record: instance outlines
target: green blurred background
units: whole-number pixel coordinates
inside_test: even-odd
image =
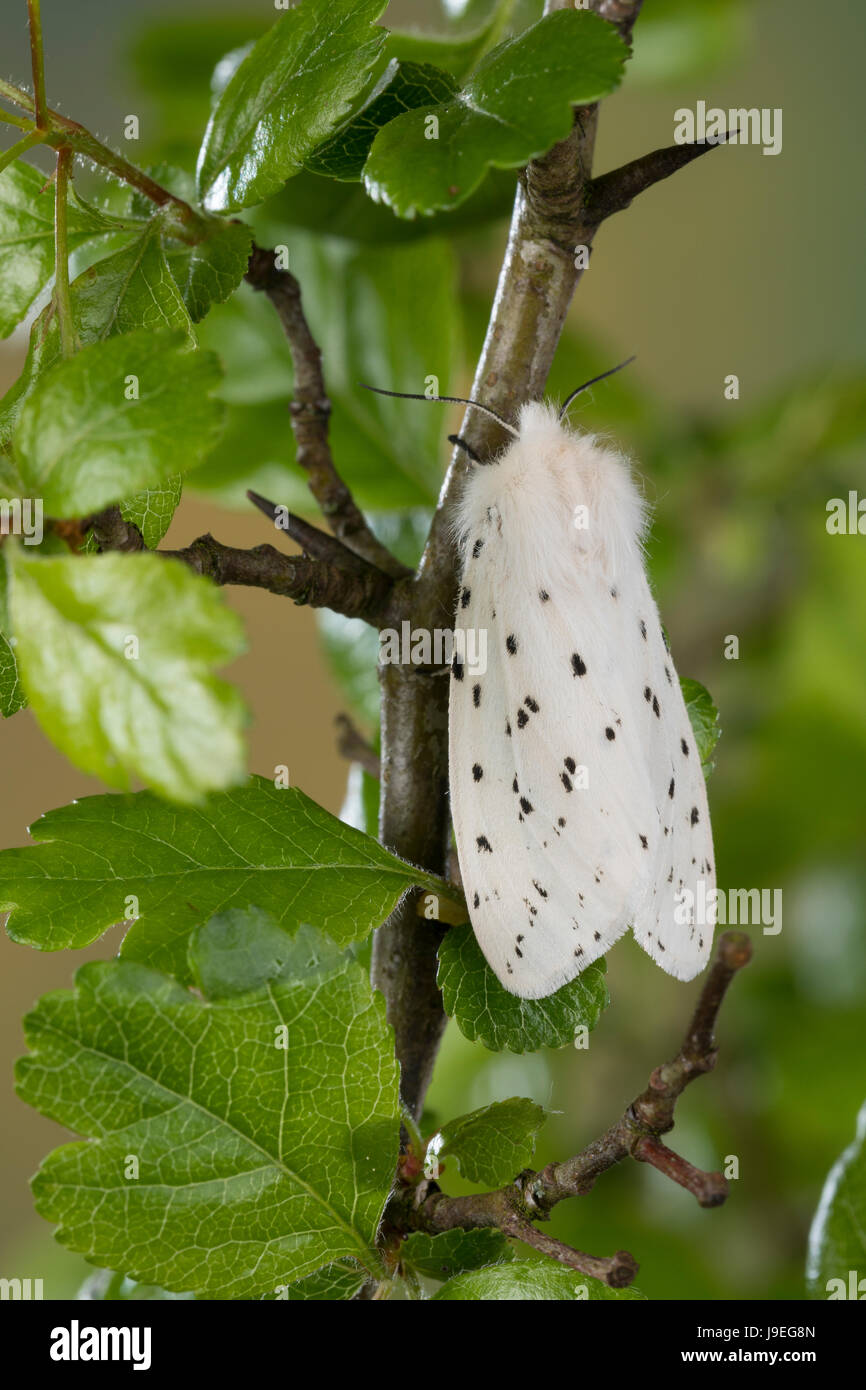
[[[866,814],[866,537],[827,535],[826,501],[865,488],[866,325],[862,156],[866,11],[852,0],[647,1],[636,32],[634,69],[602,112],[596,167],[600,172],[672,140],[674,109],[695,104],[783,108],[784,151],[773,159],[750,147],[715,150],[602,227],[550,380],[556,396],[634,351],[639,361],[574,412],[574,422],[605,430],[632,451],[656,514],[649,558],[679,671],[708,685],[725,729],[709,786],[721,887],[783,889],[782,933],[754,933],[755,957],[723,1009],[719,1068],[681,1101],[672,1145],[702,1167],[717,1168],[736,1155],[740,1174],[726,1207],[708,1212],[652,1170],[631,1163],[605,1175],[591,1195],[559,1206],[551,1231],[599,1255],[628,1247],[642,1263],[637,1285],[651,1298],[802,1298],[806,1234],[828,1169],[850,1139],[866,1089]],[[273,21],[267,0],[188,0],[167,10],[163,0],[43,0],[50,100],[118,145],[127,113],[140,114],[142,138],[131,159],[190,163],[208,111],[208,78],[215,59]],[[530,1096],[551,1108],[538,1162],[570,1155],[609,1124],[677,1045],[698,989],[668,979],[627,939],[608,957],[611,1004],[585,1051],[494,1056],[449,1029],[428,1104],[439,1120],[513,1094]],[[362,634],[330,624],[331,663],[322,655],[315,617],[262,593],[229,595],[248,623],[250,650],[233,672],[255,713],[250,764],[261,773],[287,762],[295,782],[334,812],[342,806],[347,773],[334,748],[332,716],[349,705],[369,727],[374,686]],[[247,484],[285,495],[287,363],[280,339],[251,297],[212,314],[202,333],[227,359],[235,432],[176,517],[167,544],[183,544],[206,529],[240,546],[267,539],[260,522],[232,505]],[[74,958],[38,955],[2,939],[2,1163],[0,1275],[43,1277],[48,1297],[71,1295],[87,1266],[59,1248],[31,1209],[26,1177],[63,1132],[16,1101],[9,1083],[12,1058],[21,1050],[20,1017],[40,992],[68,983],[80,960],[110,954],[110,940]],[[293,186],[260,217],[261,231],[298,249],[309,312],[327,334],[339,264],[361,335],[391,283],[406,319],[424,311],[425,265],[443,272],[436,240],[380,241],[409,229],[343,216],[339,241],[303,238],[301,200]],[[26,825],[42,811],[100,789],[52,752],[25,711],[0,730],[0,844],[26,843]],[[458,360],[448,386],[466,389],[489,309],[507,224],[483,221],[458,238]],[[371,497],[423,502],[446,464],[445,421],[406,427],[439,441],[392,487],[386,458]],[[24,0],[2,0],[4,72],[20,82],[29,76]],[[443,26],[434,0],[391,5],[390,23]],[[25,338],[0,345],[3,385],[19,370]],[[739,375],[740,400],[724,399],[724,378]],[[739,660],[724,659],[727,636],[739,637]],[[431,344],[431,373],[452,355]],[[385,356],[376,379],[391,385]],[[465,1190],[451,1171],[445,1186]]]

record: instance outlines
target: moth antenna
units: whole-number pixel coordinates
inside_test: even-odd
[[[494,419],[514,436],[518,438],[518,430],[494,410],[476,401],[448,396],[429,396],[421,394],[397,392],[359,382],[358,385],[367,390],[386,396],[405,399],[461,404],[475,407],[490,417]]]
[[[590,387],[618,372],[635,360],[637,354],[633,355],[613,368],[602,373],[579,386],[567,397],[560,410],[558,418],[562,420],[570,405],[577,396]]]

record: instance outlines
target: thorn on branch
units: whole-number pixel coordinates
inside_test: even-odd
[[[628,207],[636,196],[654,184],[667,178],[716,146],[710,143],[700,144],[695,143],[665,147],[646,154],[614,170],[590,180],[585,189],[586,214],[592,225],[597,226],[608,217]],[[719,140],[717,144],[724,144],[726,140]]]
[[[272,502],[249,489],[246,495],[252,503],[275,523],[276,528],[300,545],[306,556],[333,564],[349,573],[369,573],[371,565],[336,538],[318,529],[278,504]],[[380,571],[383,577],[390,583],[389,577]]]
[[[254,289],[265,293],[275,308],[287,339],[292,358],[295,380],[295,393],[289,407],[297,448],[297,462],[306,472],[310,489],[334,534],[358,555],[394,579],[408,576],[411,572],[377,539],[337,471],[331,452],[328,433],[331,404],[327,394],[321,362],[321,352],[313,336],[303,310],[300,285],[290,270],[279,268],[275,251],[254,246],[245,278]]]

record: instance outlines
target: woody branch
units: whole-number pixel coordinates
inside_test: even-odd
[[[607,1131],[570,1160],[550,1164],[540,1172],[523,1172],[511,1183],[495,1191],[450,1198],[433,1181],[402,1182],[392,1198],[386,1217],[390,1230],[399,1236],[415,1230],[435,1234],[454,1229],[496,1228],[569,1266],[617,1288],[629,1284],[639,1268],[633,1256],[624,1250],[608,1258],[588,1255],[538,1231],[533,1222],[546,1220],[559,1201],[588,1193],[600,1175],[627,1157],[648,1163],[692,1193],[702,1207],[718,1206],[727,1198],[727,1184],[721,1173],[700,1170],[662,1143],[660,1136],[673,1128],[676,1103],[690,1082],[713,1069],[717,1056],[715,1029],[719,1010],[734,975],[750,961],[752,950],[749,938],[741,932],[727,932],[719,939],[716,954],[682,1044],[674,1060],[655,1068],[646,1087]]]

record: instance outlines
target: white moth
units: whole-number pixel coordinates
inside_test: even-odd
[[[470,468],[456,523],[462,563],[450,692],[450,783],[451,809],[463,885],[474,933],[489,964],[507,991],[529,1000],[548,996],[604,955],[631,924],[638,943],[670,974],[688,981],[704,968],[712,945],[714,911],[695,921],[695,904],[716,903],[712,840],[703,770],[678,680],[647,579],[643,551],[647,511],[625,460],[592,436],[571,430],[554,408],[534,401],[521,407],[513,442],[491,463]]]
[[[473,465],[460,504],[458,526],[462,563],[450,697],[450,802],[464,889],[477,941],[498,979],[512,994],[533,999],[551,994],[609,949],[631,924],[638,942],[668,974],[687,981],[705,967],[714,926],[694,921],[698,880],[714,903],[713,851],[704,775],[681,691],[646,575],[642,548],[647,513],[625,460],[590,436],[569,430],[550,406],[531,402],[521,408],[515,441],[490,465]],[[473,671],[461,657],[466,634],[486,628],[486,669]]]

